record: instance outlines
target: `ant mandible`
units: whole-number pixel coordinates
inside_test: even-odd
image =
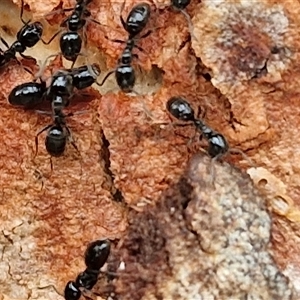
[[[0,57],[0,67],[2,67],[9,63],[14,58],[19,64],[19,62],[16,58],[16,53],[19,53],[22,58],[27,59],[32,59],[32,57],[26,56],[23,53],[26,49],[35,46],[38,41],[43,39],[41,38],[43,31],[43,27],[40,22],[36,22],[30,23],[30,20],[26,22],[23,18],[24,6],[24,2],[25,1],[21,0],[21,5],[20,18],[24,26],[18,31],[17,35],[17,39],[10,47],[8,44],[1,36],[0,39],[1,41],[7,48],[6,52],[1,50]]]
[[[116,39],[108,39],[113,42],[126,44],[126,45],[118,61],[117,67],[109,72],[104,78],[100,85],[103,85],[107,79],[111,74],[115,73],[116,82],[121,90],[126,93],[131,92],[134,86],[136,78],[134,69],[132,65],[133,58],[138,58],[137,55],[132,53],[133,49],[136,48],[143,52],[143,49],[136,44],[136,40],[147,37],[151,32],[150,30],[142,36],[138,37],[138,36],[146,26],[150,16],[151,9],[149,3],[142,3],[135,5],[129,13],[125,22],[122,16],[122,12],[125,4],[123,1],[120,18],[123,28],[127,31],[128,35],[127,41],[120,40]]]

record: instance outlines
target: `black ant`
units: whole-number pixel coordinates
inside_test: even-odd
[[[54,106],[53,111],[56,113],[53,113],[53,123],[45,127],[40,131],[37,134],[35,138],[36,150],[36,157],[38,150],[38,136],[45,131],[48,130],[48,132],[45,141],[45,146],[47,151],[51,156],[58,157],[64,153],[67,141],[71,137],[71,133],[67,125],[66,126],[65,118],[74,114],[70,114],[66,115],[58,108],[60,107],[64,107],[65,100],[60,96],[57,96],[53,102]],[[79,151],[75,143],[71,140],[70,142],[77,152]],[[52,168],[52,160],[51,162],[51,170]]]
[[[220,156],[228,152],[229,146],[224,136],[221,134],[215,131],[208,126],[202,121],[200,119],[196,119],[195,116],[194,110],[186,100],[180,97],[173,97],[169,99],[166,106],[169,113],[174,117],[179,120],[184,121],[192,121],[197,129],[201,132],[201,136],[202,136],[208,141],[209,145],[208,149],[208,153],[212,158]]]
[[[78,31],[84,28],[87,22],[87,17],[91,21],[99,25],[102,25],[98,22],[90,18],[91,14],[87,7],[87,5],[93,0],[76,0],[76,4],[74,8],[61,9],[64,12],[72,11],[71,15],[62,22],[60,26],[63,27],[67,27],[67,31],[62,34],[60,38],[60,45],[61,53],[66,60],[72,61],[72,68],[77,60],[78,54],[79,56],[81,51],[82,45],[82,39]],[[54,39],[58,35],[63,31],[60,30],[54,34],[46,44],[50,44]],[[58,54],[56,54],[51,56],[55,56]]]
[[[95,64],[89,65],[84,65],[80,67],[68,70],[72,76],[73,80],[73,85],[76,89],[81,90],[91,86],[91,85],[95,83],[98,85],[100,85],[97,81],[97,77],[100,75],[101,71],[99,65]]]
[[[185,9],[185,8],[190,4],[191,0],[171,0],[171,4],[174,9],[181,10]]]
[[[69,104],[69,99],[72,95],[73,89],[73,80],[72,76],[69,72],[60,70],[53,75],[52,80],[50,86],[47,90],[46,97],[51,99],[53,123],[45,127],[40,131],[37,134],[35,138],[36,151],[35,156],[37,155],[38,149],[38,136],[45,131],[48,130],[47,135],[45,141],[45,145],[46,149],[50,156],[59,157],[64,153],[67,141],[69,140],[74,148],[79,154],[79,150],[71,138],[71,133],[65,121],[66,117],[72,116],[73,113],[66,115],[63,113],[63,109]],[[51,167],[52,170],[52,161],[50,157]]]
[[[138,58],[137,55],[132,53],[133,49],[136,48],[143,52],[143,49],[136,45],[136,40],[147,37],[151,32],[150,30],[142,36],[137,38],[138,34],[140,34],[147,24],[150,14],[151,9],[149,3],[140,3],[133,7],[128,16],[125,23],[121,13],[120,19],[124,29],[126,30],[129,35],[127,41],[120,40],[116,39],[108,39],[113,42],[126,44],[126,45],[118,61],[118,64],[116,68],[108,73],[105,77],[100,85],[103,85],[107,79],[111,74],[115,73],[116,80],[118,85],[122,91],[126,93],[131,92],[134,86],[136,78],[134,69],[132,65],[133,58]],[[122,11],[125,3],[124,1],[121,12]]]
[[[125,4],[125,0],[122,5],[121,10],[120,19],[124,29],[129,33],[129,38],[133,38],[140,34],[147,24],[150,16],[151,8],[149,4],[144,2],[141,3],[134,6],[128,15],[126,21],[123,19],[122,14]]]
[[[66,286],[64,292],[64,298],[67,300],[76,300],[80,299],[81,295],[82,295],[81,288],[91,290],[97,282],[98,276],[101,272],[100,270],[106,262],[110,253],[110,244],[109,240],[98,240],[89,244],[85,252],[85,258],[86,270],[78,275],[75,281],[69,281]]]
[[[64,107],[68,106],[68,101],[69,101],[67,96],[71,96],[73,90],[72,86],[79,90],[81,90],[90,86],[94,83],[98,84],[97,79],[101,72],[99,67],[97,64],[93,64],[90,66],[85,65],[77,68],[56,72],[52,77],[52,81],[48,90],[46,86],[46,82],[40,79],[40,83],[35,81],[24,83],[17,86],[13,88],[8,97],[9,103],[14,106],[21,106],[25,108],[32,108],[39,104],[43,101],[45,95],[52,100],[53,95],[64,95],[64,101],[65,99]]]
[[[26,22],[23,18],[24,6],[24,1],[22,0],[21,3],[22,5],[20,14],[20,18],[23,24],[24,24],[22,28],[18,31],[17,36],[17,40],[9,47],[8,43],[1,37],[0,38],[1,42],[8,48],[5,52],[1,50],[0,57],[0,67],[2,67],[9,63],[14,58],[19,64],[19,62],[16,58],[16,53],[19,53],[22,58],[27,59],[32,59],[32,57],[26,56],[23,53],[26,49],[35,46],[38,41],[43,39],[41,38],[43,31],[43,27],[40,22],[36,22],[30,23],[30,20]]]

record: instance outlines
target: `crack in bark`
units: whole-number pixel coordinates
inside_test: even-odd
[[[105,135],[102,129],[102,142],[101,159],[104,161],[105,165],[105,173],[110,177],[111,181],[111,185],[110,192],[113,198],[116,202],[124,202],[124,198],[122,192],[117,188],[116,187],[114,181],[114,175],[112,171],[111,172],[110,152],[109,148],[110,144]]]

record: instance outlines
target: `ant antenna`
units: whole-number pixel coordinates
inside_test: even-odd
[[[180,10],[180,11],[184,16],[185,17],[188,24],[189,31],[192,38],[196,40],[198,43],[198,40],[195,35],[194,32],[194,26],[193,26],[191,18],[187,12],[183,9]]]

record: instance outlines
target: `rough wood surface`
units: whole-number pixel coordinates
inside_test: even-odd
[[[168,9],[168,1],[151,2],[153,11],[148,25],[154,32],[138,43],[145,52],[138,52],[139,58],[135,63],[138,74],[136,90],[140,95],[125,95],[118,91],[113,75],[102,88],[88,89],[89,97],[78,94],[72,101],[68,111],[88,110],[83,114],[73,116],[68,121],[82,158],[69,146],[64,156],[53,160],[53,173],[50,169],[49,157],[44,148],[44,135],[40,136],[38,156],[34,158],[34,139],[37,132],[52,120],[47,116],[11,107],[6,98],[15,85],[31,80],[30,75],[13,62],[0,73],[0,131],[3,145],[0,149],[1,182],[0,203],[0,294],[5,299],[62,299],[61,294],[67,281],[73,279],[84,267],[82,256],[88,242],[98,238],[126,239],[133,228],[125,229],[137,218],[142,221],[144,212],[160,203],[163,193],[178,182],[193,154],[205,151],[206,143],[197,141],[193,128],[162,125],[171,121],[165,109],[165,103],[171,96],[182,95],[197,109],[205,110],[205,121],[226,136],[232,148],[240,148],[253,160],[258,168],[250,167],[248,161],[239,155],[227,155],[225,160],[247,172],[265,199],[273,220],[271,234],[275,262],[296,287],[299,270],[299,227],[300,171],[298,167],[299,105],[298,66],[300,45],[299,24],[300,3],[296,1],[205,1],[192,1],[187,10],[192,18],[195,39],[191,38],[186,20],[181,13]],[[99,81],[115,66],[123,46],[109,41],[105,37],[123,39],[127,36],[120,23],[120,9],[123,2],[94,0],[90,5],[92,16],[105,26],[90,23],[87,30],[88,42],[85,52],[91,62],[99,63],[102,71]],[[74,5],[74,1],[26,0],[32,14],[27,12],[25,17],[45,21],[45,41],[56,31],[64,16],[49,16],[48,21],[56,26],[51,27],[44,19],[43,15],[55,9]],[[22,24],[18,17],[20,1],[3,0],[0,5],[1,35],[11,44]],[[47,47],[41,43],[26,53],[42,61],[49,55],[58,52],[57,40]],[[153,286],[149,290],[148,299],[167,298],[163,285],[156,284],[154,288],[159,294],[152,294]],[[57,59],[46,71],[46,77],[63,64]],[[125,15],[137,1],[127,0],[123,14]],[[167,280],[176,286],[176,277]],[[129,208],[140,212],[128,214]],[[123,287],[122,280],[114,286]],[[125,300],[131,294],[122,294]],[[82,57],[78,63],[86,62]]]

